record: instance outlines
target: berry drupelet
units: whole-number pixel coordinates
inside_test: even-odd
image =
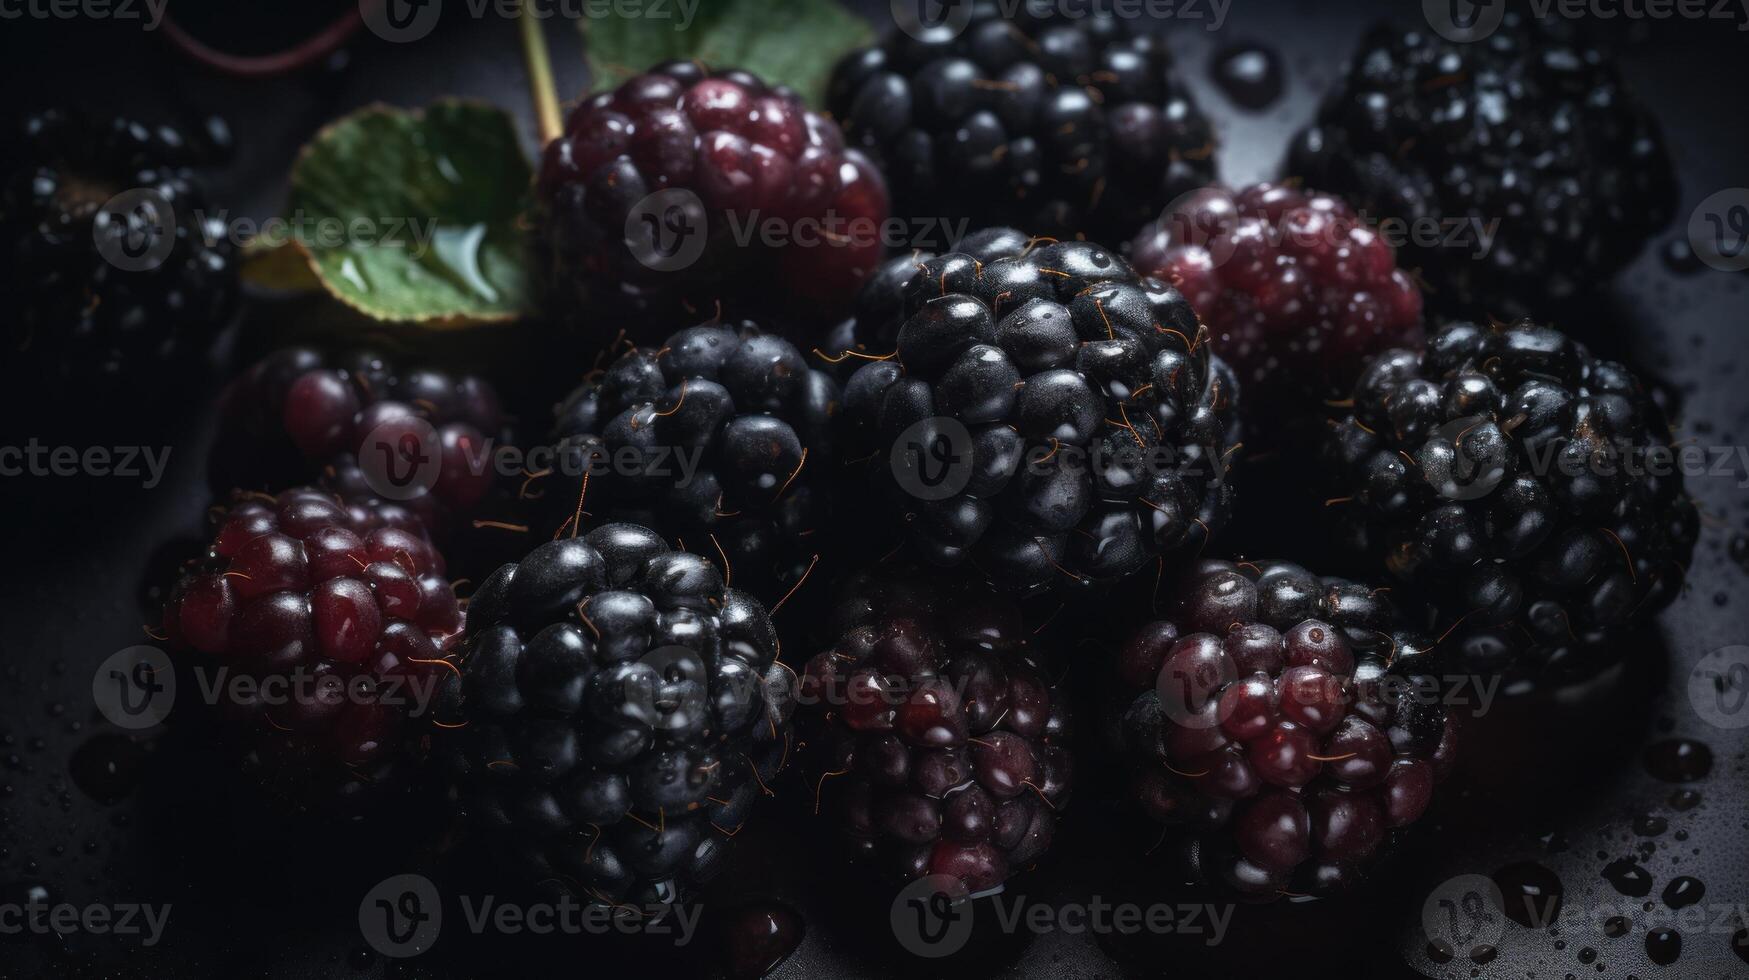
[[[812,780],[817,782],[818,810],[834,822],[855,857],[897,882],[941,874],[957,879],[971,895],[994,890],[1046,852],[1072,783],[1068,703],[1045,673],[1013,601],[960,579],[889,570],[856,575],[844,585],[832,616],[837,641],[810,660],[801,681]]]
[[[710,315],[719,303],[732,314],[786,304],[800,316],[841,313],[883,253],[879,228],[889,215],[885,182],[861,152],[847,148],[836,123],[807,109],[797,94],[738,70],[707,72],[691,61],[670,61],[584,102],[569,116],[565,134],[547,146],[538,183],[543,245],[555,303],[561,316],[624,318],[592,328],[608,336],[624,328],[638,341],[651,340]],[[763,233],[773,220],[781,225],[778,237]]]
[[[852,357],[869,360],[845,384],[845,414],[858,447],[844,452],[873,470],[866,475],[886,492],[881,508],[903,519],[903,536],[921,559],[939,566],[971,565],[1005,591],[1025,592],[1114,582],[1162,558],[1195,553],[1223,527],[1231,506],[1226,457],[1236,445],[1235,384],[1184,294],[1164,281],[1139,277],[1119,256],[1092,243],[1031,240],[1013,229],[992,229],[969,236],[951,254],[895,259],[879,271],[859,298]]]
[[[1417,284],[1396,263],[1394,248],[1346,203],[1330,195],[1265,182],[1236,191],[1214,185],[1183,197],[1133,241],[1130,259],[1138,271],[1176,284],[1210,329],[1218,349],[1239,376],[1249,417],[1279,425],[1284,415],[1347,397],[1367,357],[1389,347],[1419,343],[1423,302]]]
[[[506,443],[505,419],[496,390],[482,379],[423,368],[404,368],[375,353],[359,350],[331,357],[309,347],[278,350],[257,362],[227,388],[220,405],[221,431],[209,456],[209,482],[218,493],[234,489],[269,491],[316,480],[349,502],[387,499],[419,516],[435,536],[447,541],[458,520],[470,516],[493,489],[496,476],[490,440]]]
[[[1117,737],[1136,767],[1132,793],[1145,814],[1177,834],[1174,852],[1205,885],[1264,900],[1283,892],[1333,893],[1352,885],[1398,834],[1423,816],[1437,782],[1454,764],[1458,747],[1457,714],[1443,706],[1436,677],[1421,672],[1431,657],[1426,647],[1395,628],[1393,611],[1380,591],[1339,579],[1321,578],[1292,563],[1205,561],[1176,587],[1165,619],[1143,626],[1121,648],[1117,666],[1123,698]]]
[[[216,514],[217,532],[205,557],[190,565],[164,610],[163,628],[170,646],[195,666],[255,681],[253,694],[220,680],[219,719],[240,735],[236,753],[271,792],[311,809],[353,816],[407,770],[430,720],[419,711],[430,704],[440,677],[453,671],[442,659],[450,639],[462,629],[462,613],[439,554],[412,513],[390,505],[344,505],[331,494],[305,488],[271,497],[241,494]]]
[[[1348,198],[1376,222],[1392,218],[1438,236],[1438,244],[1413,249],[1408,256],[1430,283],[1429,302],[1444,312],[1465,317],[1551,315],[1626,264],[1672,213],[1676,199],[1673,169],[1657,125],[1624,85],[1613,56],[1586,43],[1576,24],[1509,11],[1497,31],[1472,44],[1447,41],[1426,30],[1377,27],[1363,39],[1343,85],[1324,104],[1317,122],[1298,136],[1287,160],[1288,174]]]
[[[671,904],[720,869],[725,847],[786,757],[794,678],[776,659],[777,637],[763,605],[726,585],[714,567],[699,556],[671,550],[657,534],[642,527],[616,523],[540,545],[519,562],[500,567],[471,598],[459,672],[441,700],[455,800],[516,883],[566,894],[585,902],[646,907]]]
[[[832,427],[840,399],[837,382],[810,364],[792,343],[743,323],[734,326],[702,325],[677,332],[656,348],[632,348],[571,393],[556,411],[556,450],[550,470],[530,483],[526,495],[538,497],[542,531],[559,534],[605,522],[632,522],[658,528],[691,551],[723,564],[725,578],[770,603],[799,582],[823,547],[812,536],[826,524],[828,498],[821,484],[834,467]]]
[[[1213,179],[1213,136],[1208,122],[1174,76],[1171,55],[1160,36],[1134,36],[1116,16],[1040,17],[1023,5],[1009,17],[997,3],[980,2],[962,28],[950,22],[912,32],[897,30],[881,45],[853,53],[836,67],[827,101],[849,139],[880,161],[893,192],[896,215],[968,220],[974,226],[1013,225],[1034,234],[1115,240],[1156,216],[1168,201]]]
[[[1685,495],[1680,470],[1669,465],[1671,435],[1664,414],[1637,377],[1620,364],[1594,358],[1585,347],[1555,330],[1523,321],[1510,326],[1457,323],[1446,327],[1419,350],[1389,350],[1372,362],[1356,386],[1352,414],[1333,429],[1326,446],[1342,512],[1341,543],[1399,582],[1414,586],[1437,611],[1439,630],[1459,630],[1451,641],[1466,668],[1524,674],[1583,675],[1606,663],[1625,632],[1679,593],[1698,533],[1698,512]]]
[[[206,215],[208,204],[193,168],[209,153],[189,144],[178,130],[119,118],[98,124],[61,109],[32,114],[0,139],[6,163],[0,186],[0,251],[8,271],[0,283],[0,301],[11,324],[1,337],[10,364],[21,350],[32,368],[19,379],[58,382],[145,377],[165,366],[189,364],[204,356],[215,333],[230,317],[237,300],[237,252],[216,219]]]

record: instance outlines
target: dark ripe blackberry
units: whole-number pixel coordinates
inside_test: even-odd
[[[1353,414],[1334,428],[1325,446],[1337,482],[1343,545],[1396,580],[1413,585],[1431,603],[1467,668],[1535,676],[1584,674],[1610,662],[1626,632],[1679,593],[1698,533],[1697,510],[1685,495],[1665,416],[1636,376],[1619,364],[1594,358],[1585,347],[1555,330],[1523,321],[1511,326],[1448,325],[1420,350],[1389,350],[1373,361],[1355,388]]]
[[[1377,27],[1363,39],[1343,86],[1329,97],[1316,124],[1298,135],[1287,162],[1288,174],[1349,198],[1374,222],[1395,219],[1438,230],[1438,244],[1408,249],[1406,261],[1420,268],[1430,285],[1429,303],[1446,312],[1467,317],[1549,315],[1627,263],[1672,214],[1677,197],[1672,167],[1657,124],[1622,83],[1614,56],[1588,43],[1577,26],[1560,18],[1534,18],[1508,10],[1500,27],[1482,42],[1451,43],[1428,31]],[[1492,244],[1483,255],[1480,229],[1491,229]]]
[[[460,671],[443,700],[455,799],[518,883],[560,891],[586,901],[641,906],[672,903],[719,869],[727,844],[786,757],[794,677],[776,659],[777,637],[764,607],[749,595],[726,587],[716,568],[699,556],[673,551],[647,528],[612,523],[583,535],[550,541],[490,576],[470,601]]]
[[[1057,585],[1086,587],[1116,581],[1163,558],[1198,552],[1225,523],[1232,499],[1224,474],[1236,439],[1236,385],[1184,295],[1164,281],[1138,277],[1120,257],[1092,243],[1032,241],[1013,229],[989,229],[967,237],[955,253],[892,260],[859,296],[853,359],[866,360],[845,385],[845,412],[856,444],[845,457],[866,462],[851,475],[886,490],[882,508],[902,518],[903,536],[921,559],[940,566],[973,565],[1004,591],[1030,592]]]
[[[1120,744],[1136,767],[1132,793],[1146,815],[1177,834],[1178,851],[1208,886],[1266,900],[1286,891],[1319,894],[1342,890],[1355,882],[1427,808],[1437,782],[1452,769],[1458,747],[1458,716],[1444,706],[1428,646],[1398,628],[1395,611],[1381,591],[1340,579],[1322,578],[1286,561],[1204,561],[1173,589],[1166,619],[1144,626],[1125,643],[1118,656]]]
[[[887,174],[898,216],[966,220],[973,226],[1012,225],[1038,235],[1116,240],[1157,215],[1168,201],[1214,178],[1214,142],[1210,125],[1174,74],[1171,53],[1159,35],[1135,36],[1119,18],[1103,13],[1082,17],[1040,16],[1023,6],[1006,17],[1002,3],[979,2],[961,31],[948,24],[923,30],[920,37],[896,29],[881,46],[852,53],[834,71],[827,103],[852,143],[868,150]]]
[[[21,351],[30,355],[21,379],[61,381],[105,378],[198,360],[235,308],[237,293],[237,251],[210,208],[194,169],[204,155],[171,126],[152,128],[130,119],[88,121],[62,109],[31,114],[0,139],[6,163],[0,188],[0,247],[7,269],[0,295],[10,323],[3,338],[9,362]]]
[[[836,823],[854,857],[898,882],[936,874],[957,878],[974,895],[992,890],[1036,861],[1049,846],[1059,810],[1067,805],[1073,776],[1068,699],[1054,687],[1013,601],[958,578],[888,571],[856,575],[842,587],[833,615],[834,646],[810,659],[801,682],[811,781],[817,785],[818,811]]]
[[[556,305],[563,314],[580,317],[624,314],[642,325],[632,336],[641,343],[706,317],[720,303],[733,312],[767,312],[778,306],[807,317],[840,313],[883,253],[879,228],[889,214],[885,181],[860,151],[848,149],[836,123],[808,109],[797,94],[785,86],[768,86],[745,71],[705,71],[693,62],[675,61],[658,65],[612,91],[591,97],[570,114],[564,135],[547,146],[538,183],[542,245]],[[764,225],[779,222],[779,236],[766,235]],[[607,335],[627,325],[612,321]]]
[[[164,611],[163,627],[170,648],[209,675],[205,685],[219,692],[217,715],[235,742],[236,754],[270,792],[306,807],[354,815],[407,772],[431,721],[429,710],[441,678],[454,672],[443,660],[450,639],[462,630],[462,612],[445,573],[445,563],[413,513],[390,504],[344,505],[330,493],[301,487],[273,497],[241,493],[215,513],[216,532],[207,554],[184,573]]]
[[[1132,242],[1131,261],[1140,272],[1174,283],[1209,327],[1219,351],[1239,375],[1251,418],[1279,424],[1283,415],[1322,407],[1322,401],[1345,399],[1368,356],[1388,347],[1415,344],[1421,340],[1422,297],[1411,277],[1396,265],[1394,248],[1343,201],[1330,195],[1265,182],[1235,192],[1218,185],[1182,197]]]
[[[734,327],[708,324],[681,330],[654,348],[634,348],[591,377],[556,408],[556,451],[544,477],[531,482],[526,494],[539,497],[540,530],[560,536],[605,522],[635,522],[659,529],[686,549],[721,564],[729,582],[772,603],[800,581],[823,546],[813,536],[825,526],[829,500],[821,482],[835,467],[831,426],[838,409],[839,387],[826,373],[812,368],[794,344],[744,323]]]
[[[384,499],[417,514],[435,536],[447,541],[460,519],[471,516],[495,486],[494,444],[505,446],[510,440],[498,394],[488,381],[432,369],[402,367],[375,353],[360,350],[331,357],[308,347],[280,349],[257,362],[228,386],[220,402],[221,428],[208,462],[209,482],[217,494],[237,489],[272,492],[298,483],[317,482],[352,504]]]

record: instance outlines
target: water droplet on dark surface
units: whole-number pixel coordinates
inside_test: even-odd
[[[1731,938],[1731,946],[1736,955],[1745,962],[1749,964],[1749,928],[1743,928],[1734,933]]]
[[[1564,890],[1560,879],[1553,871],[1536,862],[1522,862],[1501,868],[1491,876],[1501,891],[1507,916],[1527,928],[1540,929],[1558,923]]]
[[[1431,961],[1438,964],[1445,964],[1451,962],[1454,957],[1448,945],[1440,941],[1430,941],[1426,948],[1426,954]]]
[[[1667,822],[1663,817],[1650,814],[1643,814],[1635,818],[1633,825],[1634,832],[1639,835],[1651,837],[1660,835],[1667,830]]]
[[[1607,881],[1621,894],[1633,897],[1641,897],[1649,894],[1652,886],[1651,873],[1630,859],[1622,858],[1611,862],[1603,868],[1602,877]]]
[[[1610,938],[1618,938],[1627,934],[1630,928],[1629,920],[1622,916],[1612,916],[1605,921],[1604,928],[1605,935]]]
[[[1677,738],[1662,740],[1651,745],[1645,751],[1643,761],[1648,772],[1657,779],[1668,782],[1684,782],[1702,779],[1710,773],[1712,762],[1712,752],[1706,744],[1692,739]]]
[[[1674,930],[1667,928],[1659,928],[1648,931],[1645,941],[1646,953],[1653,963],[1663,966],[1671,965],[1680,957],[1682,946],[1682,937]]]
[[[1490,944],[1481,944],[1471,949],[1470,958],[1473,963],[1480,965],[1486,964],[1494,960],[1498,955],[1498,948]]]
[[[129,795],[137,788],[143,771],[146,754],[144,749],[129,737],[117,734],[100,734],[87,740],[74,751],[69,767],[73,782],[90,797],[104,804],[114,803]]]
[[[1581,963],[1589,964],[1595,961],[1597,954],[1594,948],[1588,947],[1583,947],[1578,954],[1578,958]]]
[[[1283,89],[1283,76],[1280,58],[1273,50],[1255,43],[1241,43],[1226,47],[1216,54],[1211,62],[1211,78],[1231,101],[1245,109],[1260,110],[1269,106],[1281,96]]]
[[[1697,903],[1704,897],[1705,891],[1704,883],[1690,876],[1681,876],[1670,881],[1662,893],[1663,903],[1672,909],[1678,909]]]
[[[728,973],[732,980],[754,980],[773,971],[799,947],[805,932],[805,924],[801,916],[789,906],[773,901],[757,901],[731,912],[723,927],[723,941],[728,962]]]
[[[1692,809],[1701,802],[1701,797],[1698,792],[1688,789],[1683,789],[1675,792],[1671,795],[1668,801],[1669,806],[1678,811],[1686,811]]]
[[[1678,237],[1667,241],[1661,251],[1661,256],[1667,269],[1680,274],[1688,274],[1699,270],[1703,264],[1686,238]]]

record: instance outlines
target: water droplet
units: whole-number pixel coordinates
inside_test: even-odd
[[[86,795],[104,804],[114,803],[131,794],[138,786],[144,768],[146,751],[130,738],[119,734],[101,734],[88,739],[76,749],[70,761],[69,769],[73,781]]]
[[[1662,893],[1662,898],[1665,904],[1672,909],[1679,909],[1697,903],[1704,897],[1705,891],[1704,883],[1690,876],[1681,876],[1670,881]]]
[[[728,959],[729,976],[735,980],[750,980],[767,975],[787,959],[799,946],[805,933],[805,923],[799,913],[783,903],[761,900],[732,911],[723,926],[722,939]]]
[[[1211,63],[1211,77],[1227,97],[1240,107],[1251,110],[1262,110],[1277,100],[1283,91],[1283,78],[1280,58],[1273,50],[1257,44],[1243,43],[1230,46],[1217,53]]]
[[[1630,859],[1622,858],[1611,862],[1603,868],[1602,875],[1620,894],[1633,897],[1641,897],[1649,894],[1652,886],[1651,873]]]
[[[1448,944],[1441,940],[1429,941],[1426,950],[1426,954],[1433,963],[1443,964],[1451,962],[1454,957]]]
[[[1661,256],[1667,269],[1680,274],[1688,274],[1699,270],[1703,264],[1686,238],[1679,237],[1668,240],[1661,251]]]
[[[1595,961],[1597,954],[1593,948],[1589,947],[1582,947],[1578,954],[1578,958],[1581,963],[1589,964]]]
[[[1612,916],[1606,920],[1604,927],[1605,935],[1610,938],[1618,938],[1627,934],[1630,929],[1630,924],[1627,918],[1620,916]]]
[[[357,290],[367,293],[371,291],[369,283],[363,274],[355,259],[350,256],[346,256],[342,260],[339,272],[341,276]]]
[[[1533,862],[1522,862],[1501,868],[1491,877],[1500,889],[1505,905],[1504,911],[1512,920],[1528,928],[1539,929],[1558,923],[1564,889],[1558,876],[1543,865]]]
[[[1644,753],[1644,764],[1648,772],[1657,779],[1668,782],[1687,782],[1701,779],[1709,775],[1712,764],[1712,753],[1706,744],[1692,739],[1677,738],[1661,740],[1649,746]]]
[[[1664,966],[1674,963],[1680,956],[1682,945],[1682,939],[1679,933],[1669,928],[1660,928],[1649,931],[1646,936],[1645,946],[1648,957],[1656,964]]]
[[[1731,938],[1731,946],[1736,955],[1745,962],[1749,964],[1749,928],[1743,928],[1734,933]]]
[[[1686,811],[1692,809],[1700,803],[1701,797],[1697,791],[1685,789],[1673,792],[1668,801],[1669,806],[1678,811]]]
[[[486,278],[481,266],[480,253],[487,231],[487,226],[482,223],[462,228],[437,227],[431,242],[435,258],[441,270],[458,285],[488,303],[497,302],[499,293]]]
[[[1667,822],[1663,817],[1651,814],[1642,814],[1635,818],[1633,825],[1634,832],[1641,836],[1653,837],[1661,835],[1667,830]]]

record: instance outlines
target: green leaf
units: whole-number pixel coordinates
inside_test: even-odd
[[[867,22],[842,7],[837,0],[710,0],[697,4],[693,21],[682,30],[679,5],[669,6],[676,18],[634,17],[586,18],[582,20],[593,91],[608,89],[662,61],[673,59],[695,60],[713,68],[741,68],[773,84],[789,84],[814,106],[820,106],[831,69],[845,53],[870,43],[874,32]]]
[[[512,117],[497,108],[472,102],[440,101],[421,111],[369,106],[326,126],[303,150],[292,170],[289,212],[294,245],[308,254],[310,267],[327,291],[373,319],[447,326],[510,321],[533,309],[532,264],[520,219],[529,206],[531,175]]]

